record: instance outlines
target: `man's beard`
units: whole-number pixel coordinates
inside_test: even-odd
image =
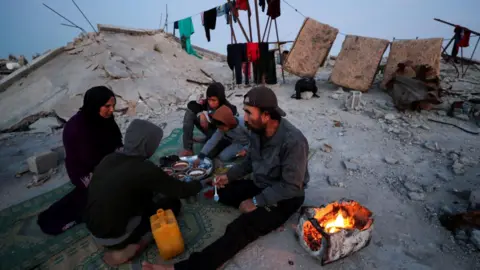
[[[258,128],[252,127],[247,121],[245,124],[247,128],[248,129],[252,132],[258,135],[263,135],[265,132],[265,127]]]

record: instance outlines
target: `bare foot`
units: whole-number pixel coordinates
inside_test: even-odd
[[[193,155],[193,151],[191,150],[185,150],[181,151],[179,155],[182,156],[191,156]]]
[[[133,257],[134,257],[140,247],[140,245],[136,244],[130,244],[125,248],[121,250],[119,250],[109,251],[105,252],[103,259],[107,264],[114,267],[123,264],[127,262]]]
[[[142,270],[174,270],[174,266],[162,265],[151,264],[147,262],[143,262],[142,265]]]

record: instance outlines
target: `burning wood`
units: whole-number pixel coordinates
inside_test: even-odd
[[[327,264],[347,256],[355,252],[368,245],[372,235],[373,223],[372,212],[355,201],[341,201],[331,203],[323,207],[318,208],[312,207],[306,207],[302,209],[302,213],[300,217],[296,232],[301,245],[307,252],[321,261],[322,265]]]

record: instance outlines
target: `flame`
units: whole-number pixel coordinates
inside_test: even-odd
[[[360,216],[364,216],[368,220],[372,213],[362,206],[357,202],[344,202],[340,203],[337,202],[330,204],[323,208],[315,208],[315,216],[314,216],[325,233],[332,234],[343,230],[360,229],[364,229],[364,221],[356,220],[354,213]],[[322,236],[308,220],[303,225],[303,238],[312,251],[316,251],[320,249]]]
[[[331,219],[325,221],[321,223],[320,224],[325,231],[325,232],[330,233],[334,233],[339,231],[342,229],[353,229],[355,224],[355,219],[352,217],[348,217],[345,211],[339,211],[336,216],[335,219],[331,220]]]

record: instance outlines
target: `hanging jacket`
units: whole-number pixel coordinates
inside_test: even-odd
[[[262,12],[265,12],[266,1],[264,0],[259,0],[259,6],[262,8]]]
[[[218,17],[222,16],[226,14],[226,6],[225,4],[217,7],[216,6],[217,13],[217,17]]]
[[[194,30],[193,23],[191,17],[189,17],[178,21],[178,25],[180,34],[180,38],[182,41],[182,37],[185,41],[185,50],[188,54],[193,55],[199,58],[201,58],[196,52],[191,45],[191,43],[190,38],[193,33],[194,35]]]
[[[271,17],[271,19],[275,19],[279,17],[281,15],[280,6],[280,0],[268,0],[268,4],[267,15]]]
[[[210,30],[214,30],[216,26],[217,10],[217,8],[213,8],[209,10],[204,12],[203,14],[204,24],[205,31],[208,42],[210,42],[211,38],[210,37]]]

